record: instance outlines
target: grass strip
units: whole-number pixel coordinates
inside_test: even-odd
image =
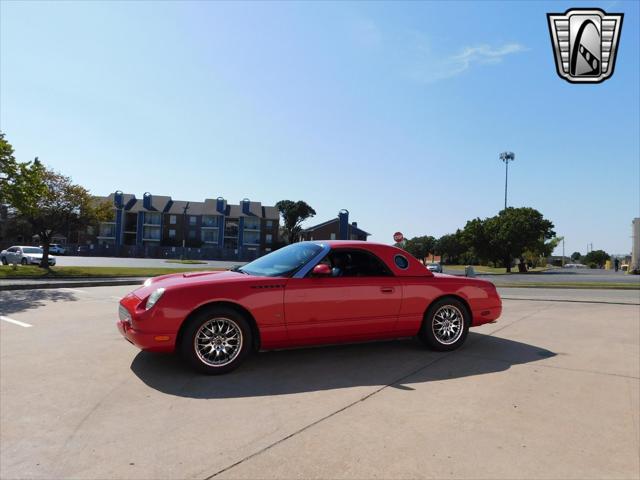
[[[214,267],[204,268],[172,268],[168,267],[160,268],[130,267],[73,267],[69,266],[57,267],[53,267],[48,271],[37,266],[26,266],[18,265],[15,269],[11,266],[0,266],[0,279],[35,279],[76,278],[81,277],[90,278],[147,277],[163,275],[173,273],[179,273],[195,271],[213,271],[228,270],[225,268],[218,268]]]

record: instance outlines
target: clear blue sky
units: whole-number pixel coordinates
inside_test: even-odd
[[[126,2],[1,2],[0,126],[14,146],[19,160],[39,159],[101,195],[118,189],[141,196],[144,191],[192,200],[222,196],[235,203],[245,197],[271,204],[281,199],[306,200],[318,213],[308,224],[334,217],[342,207],[377,241],[392,243],[392,233],[399,229],[407,236],[450,233],[472,218],[495,215],[503,206],[504,166],[497,157],[502,150],[515,151],[517,160],[510,168],[509,205],[535,207],[555,223],[557,234],[566,236],[566,251],[585,251],[587,243],[614,253],[630,252],[631,218],[640,215],[640,147],[639,2],[504,2],[316,3]],[[545,14],[588,5],[626,14],[614,77],[601,85],[571,85],[556,75]]]

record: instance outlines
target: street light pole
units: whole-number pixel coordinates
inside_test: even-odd
[[[184,260],[184,256],[186,245],[187,220],[187,212],[189,208],[189,203],[188,201],[183,209],[183,236],[182,245],[181,260]]]
[[[498,157],[504,162],[506,167],[505,172],[505,193],[504,208],[507,209],[507,200],[508,178],[508,166],[509,162],[515,160],[515,154],[512,152],[502,152]]]

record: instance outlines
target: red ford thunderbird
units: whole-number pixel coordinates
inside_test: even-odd
[[[464,343],[469,328],[493,321],[501,315],[501,300],[493,284],[483,280],[435,274],[403,250],[388,245],[351,241],[313,241],[293,244],[264,256],[244,266],[223,272],[200,272],[171,274],[150,279],[141,287],[124,297],[120,302],[118,328],[125,338],[143,350],[162,352],[178,352],[198,371],[209,374],[221,374],[235,369],[253,351],[322,344],[417,336],[430,348],[441,351],[454,350]]]

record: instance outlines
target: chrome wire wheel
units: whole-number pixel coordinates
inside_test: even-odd
[[[194,346],[197,356],[204,364],[214,367],[221,367],[229,364],[234,361],[241,351],[243,343],[243,336],[241,328],[235,321],[228,318],[213,318],[202,324],[195,334],[194,342]]]
[[[432,323],[432,331],[436,340],[443,345],[450,345],[459,340],[464,330],[464,317],[462,313],[456,306],[450,305],[444,305],[435,312]]]

